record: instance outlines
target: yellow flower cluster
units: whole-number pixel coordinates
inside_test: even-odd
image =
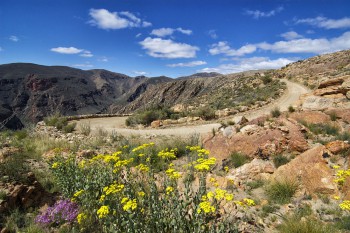
[[[109,214],[109,207],[107,206],[101,206],[99,210],[97,210],[98,219],[99,218],[101,219],[105,217]]]
[[[146,143],[141,145],[133,149],[132,152],[136,152],[140,150],[144,150],[143,149],[156,145],[152,142],[148,144]]]
[[[227,191],[219,188],[215,189],[214,192],[210,191],[206,194],[207,195],[202,196],[202,201],[207,201],[213,199],[213,198],[217,200],[218,201],[220,201],[224,199],[227,201],[232,201],[234,197],[233,194],[227,193]]]
[[[196,165],[194,165],[194,169],[201,172],[208,171],[209,171],[212,165],[215,165],[216,161],[217,160],[213,157],[207,159],[201,158],[200,158],[196,161]]]
[[[119,184],[112,184],[109,186],[107,186],[103,188],[103,192],[104,191],[106,195],[115,194],[123,190],[124,189],[124,185],[123,184],[117,185]]]
[[[76,192],[73,196],[75,198],[81,195],[84,191],[85,190],[80,190]]]
[[[169,185],[166,189],[166,193],[167,195],[171,194],[174,190],[174,188],[170,186]]]
[[[112,162],[116,162],[120,160],[120,159],[119,155],[123,153],[120,151],[118,151],[116,152],[111,155],[108,154],[104,155],[100,154],[96,156],[91,159],[92,163],[94,161],[102,160],[106,163]]]
[[[214,177],[212,177],[209,179],[210,183],[212,183],[214,187],[218,187],[219,185],[217,181]]]
[[[145,192],[141,191],[139,192],[138,193],[139,198],[140,197],[144,197],[145,196]]]
[[[176,180],[177,179],[181,178],[181,174],[179,172],[172,168],[170,168],[166,170],[166,173],[169,178],[172,179]]]
[[[151,169],[146,165],[141,163],[141,164],[138,165],[134,168],[138,168],[137,169],[142,172],[147,172]]]
[[[158,152],[158,157],[160,157],[164,159],[174,159],[176,158],[177,148],[171,149],[170,151],[167,147],[165,150],[160,150],[162,151]]]
[[[121,202],[122,205],[123,203],[123,209],[124,211],[135,210],[137,207],[137,203],[136,199],[132,199],[132,200],[126,197],[124,197]]]
[[[200,201],[197,211],[198,215],[199,214],[203,212],[207,214],[210,213],[214,213],[216,210],[215,206],[211,205],[212,204],[208,201],[202,201],[201,203]]]
[[[338,170],[336,174],[336,178],[337,177],[334,181],[335,182],[339,184],[339,185],[343,185],[347,177],[350,177],[350,169],[346,170]]]
[[[342,210],[350,211],[350,200],[346,200],[344,201],[340,204],[339,205]]]
[[[54,169],[58,168],[58,167],[62,164],[58,162],[54,162],[52,165],[53,170]]]
[[[193,151],[197,152],[199,157],[201,157],[205,155],[209,155],[210,154],[209,150],[204,149],[199,146],[187,146],[186,148],[191,151]]]
[[[82,224],[84,221],[85,220],[87,219],[87,215],[83,213],[81,213],[77,215],[77,220],[79,224]]]
[[[114,165],[114,169],[113,172],[116,173],[120,170],[121,167],[126,166],[131,163],[133,162],[133,158],[132,158],[125,160],[121,160],[117,161]]]
[[[246,198],[244,198],[243,201],[234,201],[235,204],[241,206],[245,208],[248,206],[254,206],[256,205],[254,201],[254,200]]]

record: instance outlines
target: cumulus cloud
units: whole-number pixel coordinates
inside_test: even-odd
[[[170,39],[155,38],[147,37],[142,41],[138,43],[142,46],[142,48],[146,50],[148,55],[159,58],[192,58],[196,56],[196,51],[200,50],[199,49],[198,47],[183,43],[177,43]]]
[[[79,54],[79,56],[84,57],[93,57],[93,54],[89,51],[88,50],[80,49],[73,47],[57,47],[55,48],[51,48],[50,51],[62,54]]]
[[[111,12],[105,9],[90,9],[89,15],[90,15],[92,19],[87,22],[96,27],[107,30],[110,29],[119,29],[135,27],[147,27],[152,25],[150,22],[144,21],[137,17],[132,13],[127,11],[119,12]]]
[[[51,51],[54,52],[64,54],[78,54],[84,51],[83,49],[79,49],[74,47],[58,47],[54,48],[51,48]]]
[[[241,59],[236,62],[236,63],[225,64],[219,65],[221,66],[211,68],[209,67],[197,71],[200,72],[216,72],[224,74],[235,73],[252,70],[273,69],[279,68],[284,66],[295,61],[287,58],[280,58],[273,60],[270,59],[266,57],[251,57],[253,58]]]
[[[213,44],[209,50],[209,53],[212,55],[225,54],[223,55],[230,56],[241,56],[255,52],[257,48],[256,47],[255,45],[251,44],[246,45],[236,50],[231,48],[228,43],[229,42],[224,41],[220,41],[220,42]]]
[[[20,39],[16,36],[13,35],[9,37],[9,41],[10,40],[14,42],[18,42],[19,40]]]
[[[240,56],[252,53],[259,49],[261,50],[274,52],[275,53],[312,53],[317,54],[328,53],[348,49],[350,48],[350,31],[346,32],[340,36],[329,39],[323,38],[316,39],[304,38],[290,40],[284,41],[278,41],[274,43],[270,43],[264,42],[256,44],[249,44],[245,45],[238,49],[234,49],[229,46],[227,42],[220,42],[212,45],[211,49],[209,51],[210,54],[215,55],[222,54],[228,56]]]
[[[308,24],[316,27],[328,29],[343,29],[350,28],[350,19],[349,17],[345,17],[340,19],[330,19],[325,17],[319,16],[320,17],[311,18],[299,19],[295,19],[295,23],[298,24]]]
[[[181,33],[183,34],[190,35],[192,34],[192,30],[186,29],[184,29],[180,27],[175,29],[173,28],[165,28],[153,29],[151,33],[151,35],[154,35],[160,37],[164,37],[172,35],[176,31]]]
[[[253,16],[253,18],[257,19],[265,17],[270,17],[275,15],[280,12],[285,8],[282,7],[278,7],[270,11],[266,12],[265,12],[258,10],[246,10],[245,13],[247,15]]]
[[[133,71],[134,74],[140,76],[144,76],[148,74],[147,72],[143,71]]]
[[[175,67],[192,67],[199,66],[207,64],[207,62],[203,61],[191,61],[193,62],[181,63],[169,64],[166,66],[174,68]]]
[[[288,32],[282,33],[280,36],[287,40],[292,40],[294,39],[303,38],[303,36],[294,31],[290,31]]]
[[[94,67],[91,63],[87,62],[85,63],[72,65],[75,67],[82,68],[84,69],[85,68],[90,68]]]

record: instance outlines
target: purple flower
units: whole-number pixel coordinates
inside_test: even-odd
[[[60,200],[55,203],[54,206],[48,208],[45,212],[40,215],[37,216],[35,222],[38,223],[45,225],[53,224],[57,224],[58,225],[64,223],[73,223],[75,220],[78,214],[78,205],[75,203],[67,199],[63,200]]]

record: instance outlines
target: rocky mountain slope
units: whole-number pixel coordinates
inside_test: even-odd
[[[10,127],[15,128],[21,125],[19,119],[23,121],[36,122],[46,116],[58,112],[64,115],[86,114],[106,112],[108,108],[112,103],[116,106],[121,105],[135,98],[147,89],[149,85],[153,85],[171,80],[166,77],[148,78],[143,76],[134,78],[125,75],[104,70],[93,70],[85,71],[68,67],[58,66],[42,66],[33,64],[19,63],[14,64],[0,65],[0,122],[15,113],[16,117],[9,123]]]

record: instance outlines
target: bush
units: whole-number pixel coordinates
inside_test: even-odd
[[[333,111],[329,113],[329,115],[332,121],[336,121],[337,120],[337,116],[336,112]]]
[[[276,168],[277,168],[285,164],[287,164],[290,160],[286,157],[280,154],[277,155],[273,157],[273,162]]]
[[[63,132],[66,133],[70,133],[74,131],[76,126],[76,123],[69,123],[71,124],[67,124],[67,125],[63,127]]]
[[[82,121],[79,125],[80,132],[84,135],[86,136],[90,135],[91,131],[91,129],[90,122],[86,123],[82,123]]]
[[[295,112],[295,108],[293,106],[289,106],[288,109],[289,112],[291,113]]]
[[[231,152],[230,159],[230,164],[236,168],[241,166],[250,161],[247,156],[242,154],[238,152],[233,152],[232,154]]]
[[[69,123],[66,117],[63,117],[56,113],[56,114],[49,116],[45,118],[44,119],[45,124],[49,126],[53,126],[60,130]]]
[[[266,75],[261,78],[264,84],[265,85],[266,85],[272,82],[272,78],[268,75]]]
[[[215,110],[213,108],[209,107],[201,107],[199,108],[190,114],[193,116],[196,116],[201,118],[205,120],[211,120],[216,118],[215,114]]]
[[[177,148],[159,151],[152,142],[131,148],[127,145],[123,146],[120,150],[112,154],[98,155],[92,158],[80,161],[74,156],[67,159],[58,157],[51,165],[52,171],[56,178],[65,199],[73,200],[79,208],[76,225],[81,231],[90,232],[127,232],[131,230],[135,232],[238,232],[236,228],[236,220],[230,219],[231,215],[239,209],[243,210],[247,207],[255,205],[254,200],[248,199],[233,201],[233,195],[229,191],[218,188],[209,192],[206,182],[208,172],[215,166],[215,159],[208,157],[209,152],[197,146],[188,146],[189,161],[181,173],[182,166],[176,167],[170,161],[176,158]],[[154,167],[158,165],[158,161],[163,161],[163,168],[166,172],[155,173]],[[193,188],[192,183],[192,174],[199,183],[199,188]],[[181,177],[186,177],[189,174],[184,184]]]
[[[272,110],[271,111],[271,116],[275,118],[280,116],[281,114],[280,109],[277,107]]]
[[[279,232],[284,233],[325,233],[336,232],[336,230],[332,227],[328,225],[313,219],[307,219],[303,221],[301,221],[299,217],[293,216],[288,216],[284,221],[278,228]]]
[[[317,124],[308,124],[306,125],[312,133],[317,134],[315,135],[323,134],[337,136],[339,132],[339,128],[337,126],[330,124],[325,124],[319,123]]]
[[[150,125],[153,121],[158,120],[171,119],[175,119],[179,117],[179,114],[174,112],[168,107],[158,106],[154,106],[156,107],[151,107],[146,109],[137,111],[136,113],[126,119],[125,123],[127,126],[131,126],[139,124],[146,125]]]
[[[266,192],[268,196],[270,201],[273,202],[280,204],[284,204],[289,203],[296,192],[298,188],[298,184],[294,181],[289,180],[285,180],[283,181],[276,181],[272,183],[268,186],[266,188]]]

